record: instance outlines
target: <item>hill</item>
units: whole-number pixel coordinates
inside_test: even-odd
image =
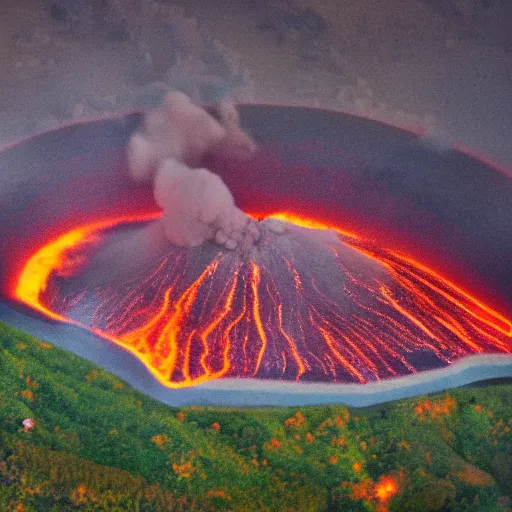
[[[74,355],[0,323],[0,510],[27,511],[144,511],[175,510],[298,511],[343,510],[416,511],[510,511],[512,472],[512,385],[500,383],[462,388],[445,393],[361,409],[337,406],[271,409],[169,408],[137,392],[104,370]],[[26,432],[21,424],[25,418],[33,418],[35,426]]]

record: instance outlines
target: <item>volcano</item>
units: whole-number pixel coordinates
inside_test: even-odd
[[[127,181],[123,147],[141,119],[136,115],[75,125],[30,139],[1,153],[0,163],[5,194],[1,198],[5,221],[0,229],[0,253],[2,257],[2,295],[6,301],[22,303],[50,319],[76,324],[131,352],[142,361],[161,384],[177,389],[220,378],[251,378],[362,384],[443,367],[468,355],[512,352],[512,279],[506,267],[512,268],[512,181],[503,171],[459,151],[435,149],[420,135],[364,119],[333,112],[297,108],[246,105],[241,108],[242,120],[262,147],[256,158],[240,167],[221,162],[210,162],[211,168],[223,177],[241,208],[260,221],[263,237],[249,255],[227,252],[210,243],[198,248],[180,248],[154,242],[160,216],[149,188]],[[277,222],[282,234],[271,228]]]

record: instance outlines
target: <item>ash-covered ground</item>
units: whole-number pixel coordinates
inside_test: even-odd
[[[205,102],[213,102],[228,93],[239,101],[276,102],[336,108],[427,130],[445,142],[462,142],[511,167],[512,153],[508,138],[512,128],[512,7],[507,0],[411,0],[377,1],[247,0],[194,0],[130,2],[126,0],[28,0],[24,2],[5,0],[0,6],[2,29],[0,33],[0,144],[74,120],[106,113],[156,106],[165,90],[178,88]]]

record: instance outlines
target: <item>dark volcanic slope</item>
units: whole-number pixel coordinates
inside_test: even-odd
[[[143,361],[161,383],[171,387],[187,386],[222,377],[249,377],[346,383],[364,383],[444,366],[466,355],[485,353],[510,353],[512,349],[512,322],[485,307],[445,280],[414,262],[350,235],[287,224],[288,232],[277,234],[270,230],[272,220],[262,222],[263,237],[250,254],[225,253],[213,244],[191,249],[154,244],[160,220],[145,224],[125,225],[105,231],[95,228],[67,249],[42,253],[31,261],[36,276],[38,262],[50,269],[49,278],[37,293],[34,306],[89,329],[128,349]],[[31,279],[28,270],[20,288],[20,298],[30,301]]]

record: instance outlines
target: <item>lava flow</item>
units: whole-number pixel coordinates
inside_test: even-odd
[[[289,214],[274,215],[287,223],[288,233],[277,235],[261,223],[264,236],[249,258],[223,251],[212,245],[191,249],[167,246],[165,254],[127,275],[92,281],[95,254],[128,229],[136,240],[144,226],[152,224],[149,218],[119,218],[103,224],[87,225],[65,234],[38,250],[27,263],[18,281],[16,298],[52,318],[80,325],[130,351],[140,359],[163,385],[174,388],[188,386],[223,377],[250,377],[312,381],[365,383],[447,365],[471,353],[512,353],[512,322],[423,265],[337,228]]]

